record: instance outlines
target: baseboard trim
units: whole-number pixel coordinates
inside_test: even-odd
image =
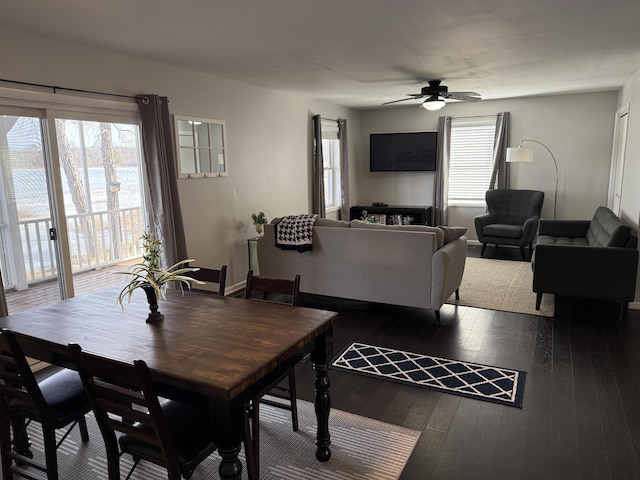
[[[629,303],[629,309],[638,310],[640,310],[640,302],[636,302],[634,301]]]

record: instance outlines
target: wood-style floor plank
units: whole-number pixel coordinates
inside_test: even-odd
[[[332,403],[334,407],[421,431],[421,436],[400,480],[447,479],[603,479],[640,478],[640,382],[640,311],[630,310],[624,320],[617,320],[617,305],[556,298],[556,318],[551,318],[446,305],[441,310],[442,324],[438,328],[431,313],[415,309],[375,305],[355,310],[339,309],[340,317],[335,328],[334,344],[336,353],[353,341],[444,357],[522,370],[526,372],[523,408],[513,408],[339,371],[330,371]],[[313,373],[307,364],[297,367],[301,398],[313,401]]]

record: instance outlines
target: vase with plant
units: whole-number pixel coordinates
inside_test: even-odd
[[[129,302],[134,290],[140,287],[145,292],[150,309],[150,313],[146,321],[150,323],[163,320],[164,315],[158,311],[158,301],[160,297],[165,298],[165,292],[169,282],[177,282],[181,288],[183,284],[190,288],[191,283],[203,284],[185,274],[199,270],[199,268],[185,266],[194,259],[183,260],[166,269],[160,267],[161,248],[162,242],[156,238],[153,233],[147,232],[140,237],[143,254],[143,261],[130,266],[129,271],[116,273],[128,275],[132,277],[128,284],[123,288],[118,297],[117,301],[122,307],[125,296]]]
[[[259,214],[252,213],[254,214],[250,215],[252,216],[253,223],[258,234],[261,234],[263,230],[263,225],[267,223],[267,219],[264,213],[265,212],[259,212]]]

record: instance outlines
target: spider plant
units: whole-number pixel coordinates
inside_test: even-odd
[[[195,267],[188,267],[189,263],[195,260],[189,259],[180,261],[166,269],[160,267],[161,243],[153,233],[147,232],[141,236],[143,255],[143,261],[130,266],[128,271],[114,273],[132,276],[131,280],[122,290],[118,296],[117,301],[122,307],[125,296],[129,302],[134,290],[138,288],[148,289],[152,288],[155,293],[156,298],[165,298],[165,291],[170,281],[178,282],[181,288],[185,285],[190,288],[191,283],[201,284],[205,283],[192,278],[186,274],[200,270]]]

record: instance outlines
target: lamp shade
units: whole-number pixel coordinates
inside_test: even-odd
[[[507,148],[506,158],[506,162],[533,162],[534,156],[534,149],[521,147],[516,148]]]
[[[430,111],[435,111],[440,109],[445,106],[445,101],[438,96],[437,95],[433,95],[423,102],[422,107]]]

